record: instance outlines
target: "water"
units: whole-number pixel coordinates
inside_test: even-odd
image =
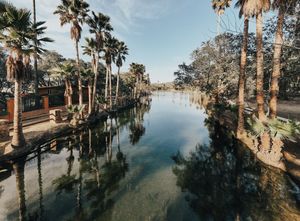
[[[136,221],[147,220],[194,220],[215,221],[224,220],[228,221],[247,220],[300,220],[300,212],[298,201],[300,197],[297,185],[285,174],[261,165],[249,151],[233,140],[231,135],[209,116],[204,109],[192,103],[188,94],[162,92],[153,94],[152,100],[120,114],[116,117],[100,123],[92,128],[87,128],[80,132],[59,138],[46,145],[49,150],[45,152],[40,151],[10,164],[3,165],[7,170],[0,173],[0,220],[104,220]]]

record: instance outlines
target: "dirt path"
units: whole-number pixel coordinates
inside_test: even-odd
[[[289,101],[285,101],[279,100],[278,103],[278,116],[289,119],[300,121],[300,99],[296,99],[298,100]],[[255,101],[252,100],[245,103],[253,109],[256,109],[256,105]]]

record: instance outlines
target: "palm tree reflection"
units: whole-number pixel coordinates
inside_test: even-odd
[[[210,130],[211,145],[202,145],[198,144],[195,149],[188,157],[183,157],[180,153],[172,157],[176,164],[173,171],[177,178],[177,185],[184,191],[188,192],[187,199],[190,205],[199,216],[201,220],[296,220],[300,220],[300,215],[297,209],[297,202],[294,195],[290,192],[293,187],[288,183],[288,178],[277,171],[274,171],[259,164],[248,150],[239,144],[215,121],[211,117],[205,122]]]
[[[25,163],[25,159],[21,159],[18,161],[13,163],[13,169],[15,174],[16,180],[16,186],[18,195],[19,207],[19,220],[21,221],[25,221],[26,219],[26,205],[25,188],[24,173]]]

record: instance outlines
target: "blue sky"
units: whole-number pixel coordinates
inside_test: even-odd
[[[145,64],[148,73],[150,74],[152,82],[168,82],[173,80],[173,74],[177,69],[178,64],[184,61],[189,63],[190,53],[204,41],[212,37],[216,34],[216,16],[211,8],[210,0],[104,0],[88,0],[91,10],[104,13],[111,17],[114,30],[113,34],[119,39],[125,41],[131,51],[122,70],[126,70],[131,62],[137,62]],[[48,28],[47,35],[55,40],[55,42],[47,45],[48,49],[57,51],[66,57],[71,58],[75,57],[74,45],[69,36],[69,26],[60,27],[58,16],[52,13],[61,0],[36,0],[37,8],[37,19],[46,21]],[[241,23],[237,16],[237,11],[230,8],[222,18],[223,30],[229,29],[233,31],[241,31]],[[9,0],[18,7],[26,7],[31,9],[32,5],[32,0]],[[86,25],[82,36],[84,37],[89,35]],[[90,60],[87,56],[83,60]]]

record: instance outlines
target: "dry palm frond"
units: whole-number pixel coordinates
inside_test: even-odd
[[[79,40],[81,37],[81,33],[82,29],[80,25],[76,22],[74,24],[73,22],[73,26],[72,24],[70,35],[71,33],[71,39],[78,41],[79,41]]]
[[[246,15],[252,17],[257,15],[263,11],[267,12],[270,8],[271,4],[270,0],[240,0],[241,3],[237,2],[241,5],[242,10],[245,16]]]
[[[13,56],[9,55],[6,61],[7,75],[7,80],[10,82],[14,82],[16,78],[16,67],[15,62]]]

